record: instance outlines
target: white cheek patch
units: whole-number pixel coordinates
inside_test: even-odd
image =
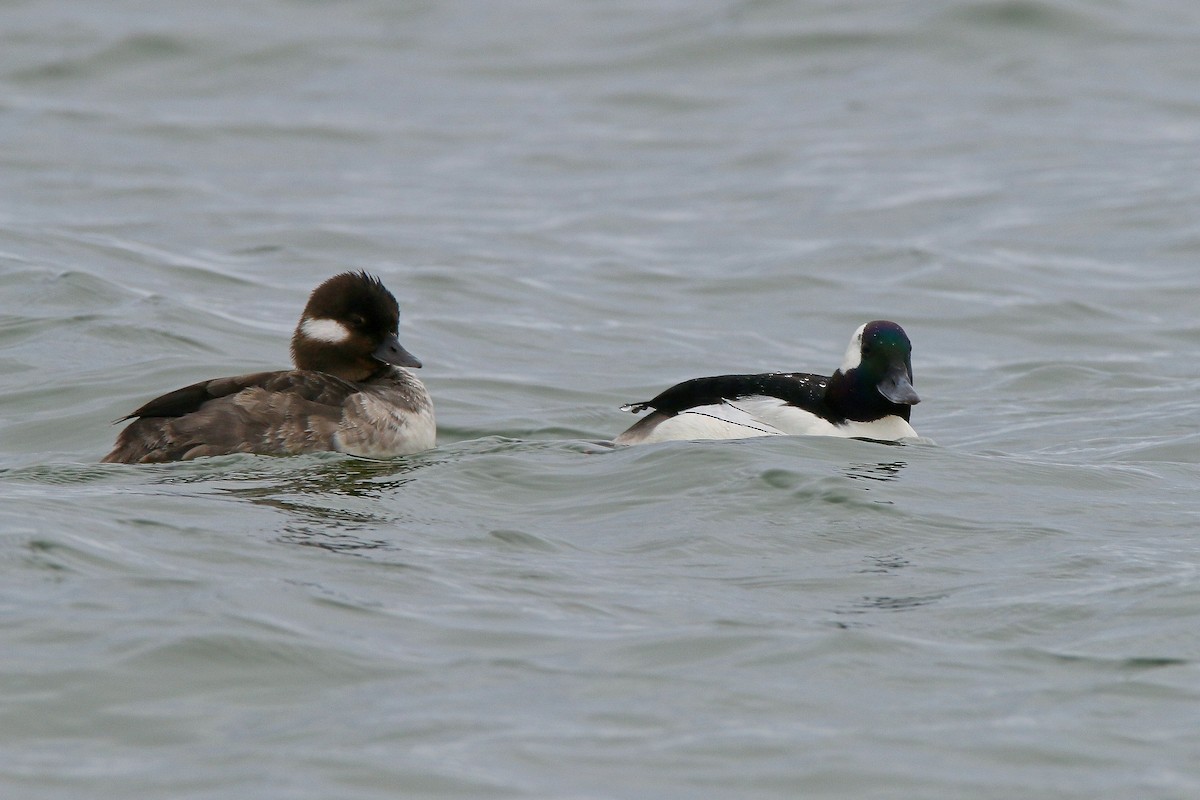
[[[352,336],[352,332],[343,324],[335,320],[324,318],[305,318],[301,324],[301,331],[308,338],[330,344],[341,344],[345,342]]]
[[[852,337],[844,356],[840,370],[844,375],[851,369],[855,368],[861,364],[861,358],[862,338],[866,325],[865,323],[857,329]]]

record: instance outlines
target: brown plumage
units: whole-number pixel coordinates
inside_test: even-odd
[[[292,337],[291,351],[297,369],[212,379],[184,387],[150,401],[123,419],[134,419],[122,432],[104,462],[143,463],[183,460],[230,453],[291,454],[333,450],[377,459],[416,452],[435,446],[435,424],[431,400],[423,384],[404,367],[421,367],[420,362],[402,348],[397,339],[399,308],[394,298],[378,279],[362,272],[337,274],[313,291]]]

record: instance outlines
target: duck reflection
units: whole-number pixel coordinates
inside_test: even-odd
[[[907,467],[907,463],[902,461],[855,464],[843,470],[843,474],[850,479],[864,481],[885,482],[897,480],[903,470]]]
[[[287,522],[281,527],[280,542],[318,548],[341,554],[362,554],[366,551],[397,550],[396,541],[377,537],[379,532],[402,524],[403,520],[378,511],[389,504],[372,502],[394,492],[414,480],[414,472],[431,462],[429,458],[377,461],[336,457],[307,463],[303,470],[271,475],[257,474],[255,480],[220,487],[221,493],[286,513]]]
[[[904,611],[916,609],[936,603],[944,599],[946,595],[941,593],[928,595],[892,596],[865,596],[854,607],[863,613],[870,611]]]

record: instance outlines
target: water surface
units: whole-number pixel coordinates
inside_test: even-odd
[[[1200,325],[1200,147],[1200,11],[1187,2],[674,2],[581,4],[226,2],[196,6],[30,1],[0,8],[0,570],[0,746],[6,798],[648,797],[1189,798],[1200,795],[1200,560],[1196,555]],[[333,457],[222,457],[154,468],[100,464],[122,415],[154,395],[202,378],[285,366],[288,336],[310,289],[345,268],[379,273],[402,302],[402,342],[422,360],[441,423],[437,450],[384,464]],[[918,445],[794,438],[614,449],[607,443],[634,419],[617,408],[695,375],[774,370],[832,371],[858,324],[894,318],[914,339]]]

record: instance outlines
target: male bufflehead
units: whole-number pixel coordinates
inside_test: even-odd
[[[435,422],[431,399],[424,385],[406,367],[421,367],[421,363],[401,346],[397,338],[399,313],[397,301],[379,279],[364,272],[348,272],[332,277],[313,290],[290,342],[295,369],[207,380],[155,398],[119,421],[133,418],[103,462],[138,463],[162,462],[233,453],[283,455],[322,451],[335,451],[371,458],[383,458],[419,452],[435,446]]]
[[[871,321],[858,328],[852,337],[841,367],[829,377],[805,373],[773,373],[753,375],[727,375],[689,380],[667,389],[652,400],[628,404],[621,409],[637,413],[652,408],[652,413],[615,438],[617,444],[640,444],[676,440],[725,439],[772,435],[822,435],[890,441],[918,437],[909,423],[911,406],[920,402],[912,384],[911,341],[899,325],[889,321]]]

